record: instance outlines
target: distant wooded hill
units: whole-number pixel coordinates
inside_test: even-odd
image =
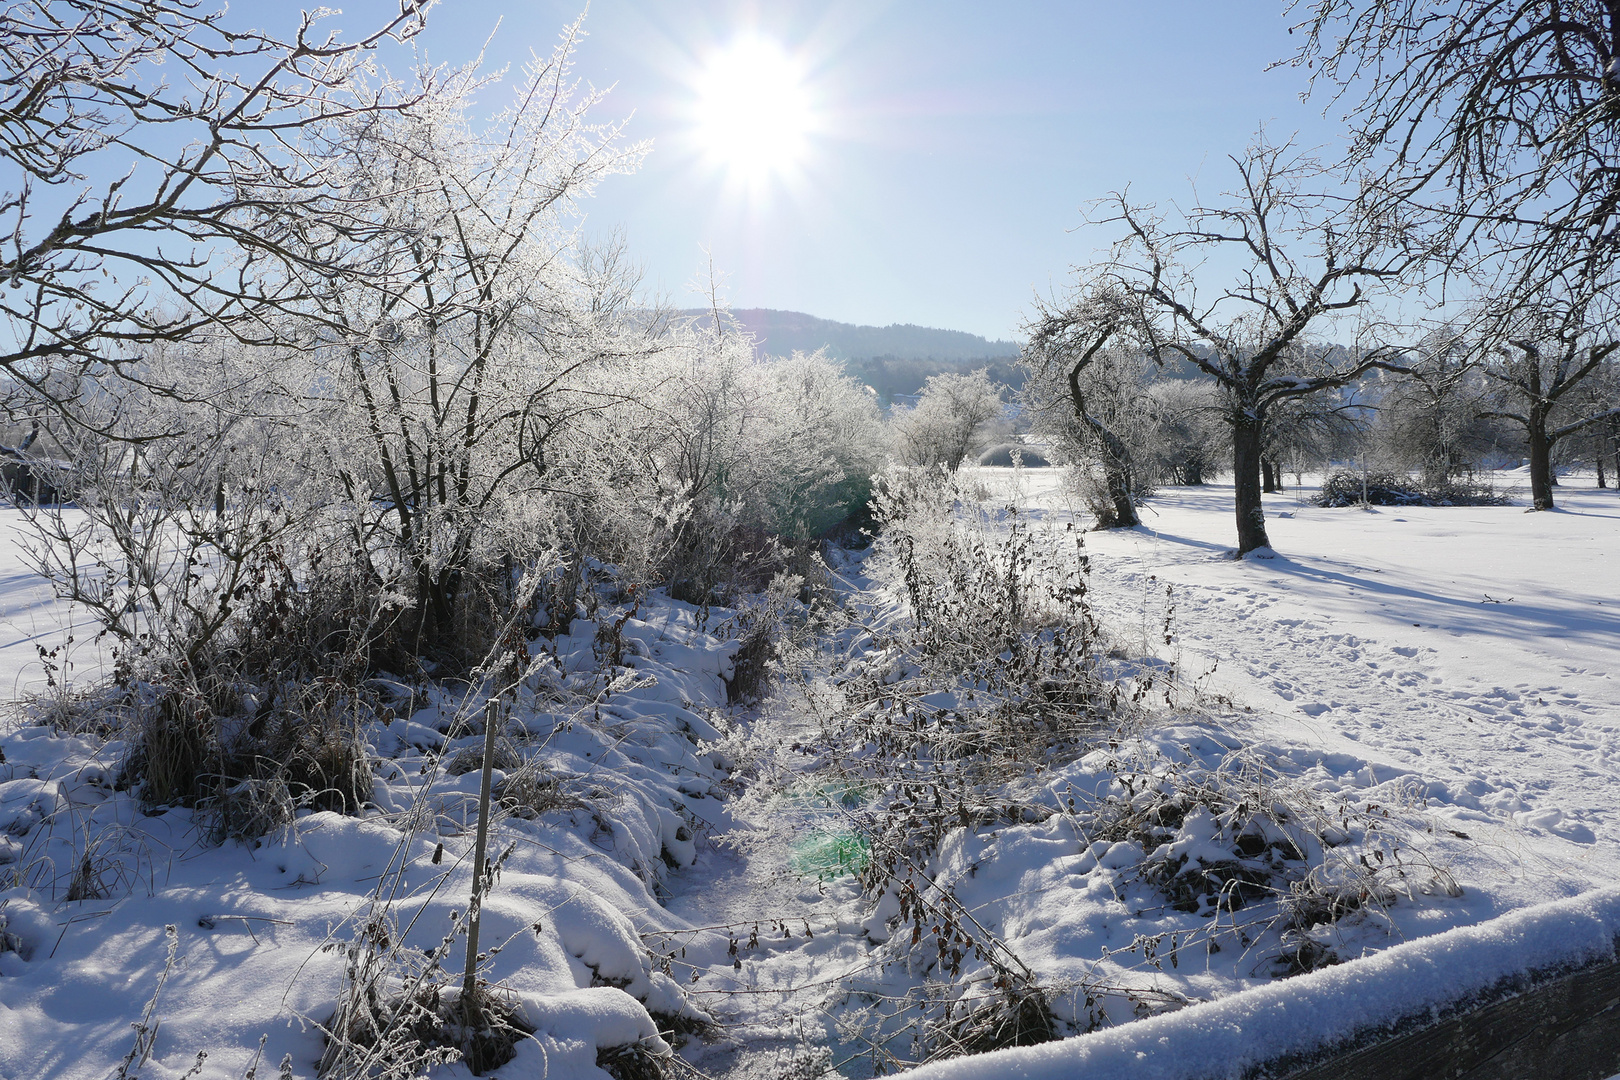
[[[1015,389],[1021,386],[1025,376],[1015,363],[1020,343],[1007,340],[992,340],[966,332],[904,324],[881,327],[843,323],[798,312],[768,309],[737,309],[730,313],[756,339],[761,355],[781,356],[824,349],[829,356],[842,361],[850,375],[873,388],[885,401],[918,393],[928,376],[944,372],[967,372],[987,367],[991,378]],[[681,313],[707,322],[708,312],[690,309]]]

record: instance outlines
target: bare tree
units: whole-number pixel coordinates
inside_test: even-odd
[[[0,309],[11,330],[0,350],[0,367],[9,379],[51,399],[52,373],[64,367],[94,374],[129,371],[144,348],[161,341],[202,340],[220,327],[244,340],[265,341],[275,334],[268,316],[303,303],[298,276],[278,271],[304,257],[260,225],[267,202],[296,213],[307,229],[347,232],[357,226],[319,167],[297,150],[300,133],[336,117],[372,115],[410,103],[354,96],[352,74],[381,43],[418,32],[427,0],[406,0],[379,28],[351,43],[319,31],[320,14],[304,14],[288,37],[235,28],[222,9],[210,11],[195,0],[25,0],[0,9],[0,153],[6,165],[0,204]]]
[[[1023,359],[1034,376],[1026,387],[1026,397],[1038,412],[1052,410],[1057,395],[1065,395],[1071,423],[1052,421],[1064,439],[1088,450],[1100,469],[1106,503],[1097,507],[1100,526],[1130,528],[1141,524],[1136,504],[1140,487],[1133,444],[1140,445],[1139,433],[1129,430],[1131,416],[1124,406],[1127,400],[1140,401],[1140,396],[1121,393],[1120,369],[1132,353],[1106,349],[1110,342],[1120,339],[1127,322],[1125,303],[1110,282],[1082,289],[1067,305],[1037,300],[1036,317],[1025,327],[1028,337]],[[1054,393],[1054,381],[1063,387]]]
[[[1503,320],[1486,340],[1488,349],[1479,366],[1497,389],[1498,407],[1481,412],[1481,417],[1505,419],[1524,428],[1528,450],[1533,510],[1554,509],[1553,453],[1558,443],[1566,437],[1593,427],[1620,415],[1620,406],[1611,399],[1602,402],[1584,401],[1575,393],[1620,347],[1620,339],[1604,320],[1593,326],[1588,320],[1593,305],[1589,302],[1561,303],[1554,297],[1544,296],[1538,305],[1520,301],[1512,305],[1512,321]]]
[[[1439,7],[1424,0],[1299,0],[1308,16],[1299,27],[1304,41],[1292,63],[1311,65],[1313,86],[1354,101],[1351,158],[1358,164],[1378,167],[1387,198],[1426,201],[1438,214],[1430,219],[1458,237],[1487,236],[1490,248],[1509,242],[1552,271],[1614,250],[1620,202],[1620,131],[1613,114],[1620,97],[1620,4],[1613,0],[1463,0]]]
[[[1488,410],[1486,380],[1472,360],[1468,342],[1448,327],[1427,336],[1415,351],[1411,376],[1388,388],[1377,401],[1378,416],[1374,432],[1380,456],[1399,469],[1421,468],[1426,486],[1439,489],[1477,467],[1486,455],[1503,441],[1501,427],[1481,414]]]
[[[1355,393],[1342,387],[1327,389],[1317,394],[1279,399],[1268,409],[1261,456],[1263,493],[1274,493],[1283,491],[1284,463],[1291,461],[1297,465],[1306,460],[1322,462],[1352,451],[1360,442],[1365,431],[1368,409]]]
[[[1611,303],[1620,246],[1620,5],[1616,0],[1464,0],[1441,7],[1420,0],[1310,0],[1296,63],[1312,65],[1314,85],[1356,104],[1351,160],[1374,171],[1384,199],[1427,208],[1445,246],[1447,276],[1461,271],[1480,280],[1476,341],[1492,377],[1518,405],[1500,414],[1524,425],[1529,436],[1534,509],[1552,508],[1551,444],[1564,435],[1606,419],[1604,408],[1558,424],[1548,418],[1555,407],[1575,404],[1574,387],[1598,370],[1616,338],[1613,320],[1593,309]]]
[[[1308,192],[1304,184],[1325,179],[1317,164],[1291,155],[1291,147],[1260,144],[1235,161],[1241,184],[1219,205],[1194,207],[1174,225],[1119,193],[1105,202],[1111,212],[1103,221],[1124,231],[1107,260],[1079,269],[1074,312],[1092,312],[1094,335],[1117,335],[1162,363],[1179,359],[1214,381],[1221,393],[1223,417],[1231,428],[1238,554],[1269,546],[1261,501],[1261,462],[1271,415],[1279,405],[1346,385],[1375,368],[1403,372],[1401,347],[1387,343],[1372,301],[1411,265],[1400,221],[1348,212],[1332,215],[1334,200]],[[1332,349],[1312,344],[1307,331],[1329,329],[1348,345]],[[1224,280],[1211,285],[1216,267],[1236,266]]]

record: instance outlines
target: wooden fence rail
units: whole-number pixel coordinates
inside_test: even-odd
[[[1395,1029],[1399,1032],[1301,1067],[1268,1068],[1256,1074],[1286,1080],[1589,1080],[1605,1080],[1620,1073],[1620,963],[1609,962],[1539,981],[1526,988],[1438,1020],[1418,1018]]]

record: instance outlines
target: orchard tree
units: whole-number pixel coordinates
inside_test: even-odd
[[[1448,274],[1472,277],[1481,298],[1474,318],[1478,358],[1513,404],[1500,414],[1524,426],[1529,441],[1534,509],[1552,509],[1551,445],[1565,434],[1607,421],[1607,407],[1571,416],[1576,386],[1600,370],[1618,335],[1608,307],[1617,287],[1613,268],[1620,259],[1620,6],[1611,0],[1461,0],[1438,8],[1425,0],[1307,0],[1302,46],[1292,62],[1312,66],[1314,87],[1353,105],[1351,163],[1368,171],[1384,201],[1427,208]]]
[[[1152,448],[1161,482],[1195,487],[1205,484],[1210,476],[1220,470],[1220,463],[1230,452],[1228,431],[1222,421],[1218,392],[1207,380],[1191,380],[1161,376],[1147,385],[1146,392],[1153,419]]]
[[[1109,345],[1125,338],[1128,302],[1109,281],[1082,287],[1068,303],[1037,301],[1036,315],[1025,327],[1028,336],[1023,359],[1032,376],[1026,386],[1025,398],[1058,442],[1090,456],[1102,473],[1102,497],[1095,506],[1101,527],[1131,528],[1141,524],[1136,505],[1140,484],[1136,463],[1147,426],[1137,354]]]
[[[1575,391],[1591,388],[1588,381],[1620,347],[1611,318],[1588,321],[1597,300],[1609,304],[1608,296],[1587,298],[1582,304],[1559,303],[1556,297],[1544,297],[1541,304],[1514,303],[1512,321],[1494,325],[1479,367],[1495,389],[1496,406],[1481,413],[1481,417],[1507,420],[1523,429],[1527,445],[1533,510],[1554,509],[1553,453],[1562,439],[1595,428],[1620,415],[1620,404],[1609,398],[1594,402]]]
[[[1394,382],[1377,401],[1377,420],[1374,432],[1380,455],[1401,468],[1421,468],[1428,486],[1440,487],[1473,470],[1502,440],[1500,426],[1484,415],[1490,408],[1486,381],[1470,355],[1469,343],[1450,327],[1429,334],[1414,352],[1411,377]]]
[[[1309,191],[1307,184],[1331,180],[1315,162],[1291,156],[1290,147],[1260,144],[1235,161],[1240,184],[1218,204],[1196,206],[1173,222],[1116,194],[1104,203],[1112,211],[1102,220],[1123,232],[1106,260],[1078,269],[1073,303],[1057,315],[1072,315],[1093,342],[1116,338],[1163,364],[1180,360],[1214,382],[1231,436],[1238,555],[1269,546],[1261,500],[1261,461],[1274,413],[1290,404],[1347,385],[1374,369],[1403,371],[1401,347],[1387,343],[1390,330],[1379,318],[1377,303],[1411,265],[1404,222]],[[1327,348],[1313,343],[1310,332],[1333,334],[1345,347]]]
[[[1291,461],[1298,469],[1303,461],[1321,462],[1352,453],[1364,437],[1369,409],[1349,387],[1329,388],[1317,394],[1279,399],[1268,411],[1261,457],[1263,494],[1283,491],[1284,464]]]

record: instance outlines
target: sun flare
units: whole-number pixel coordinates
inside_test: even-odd
[[[814,112],[799,63],[776,43],[756,37],[744,37],[709,57],[696,81],[697,137],[706,155],[736,178],[751,182],[793,171],[803,160],[814,125]]]

